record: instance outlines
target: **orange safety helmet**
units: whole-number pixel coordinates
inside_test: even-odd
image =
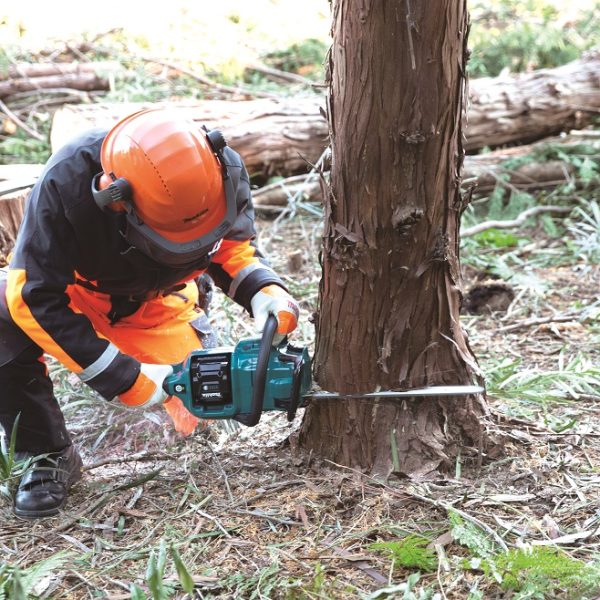
[[[102,144],[101,155],[102,172],[95,176],[92,185],[92,194],[97,204],[103,209],[110,208],[127,211],[127,223],[125,237],[129,243],[160,263],[173,266],[188,264],[208,255],[232,226],[237,215],[235,194],[222,153],[226,143],[219,130],[208,131],[185,119],[171,109],[153,108],[143,110],[124,118],[109,131]]]

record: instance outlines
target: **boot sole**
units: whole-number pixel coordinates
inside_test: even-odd
[[[59,506],[43,511],[31,511],[23,510],[13,507],[13,511],[16,516],[22,519],[29,520],[35,520],[41,518],[49,517],[57,515],[60,511],[66,504],[66,498]]]

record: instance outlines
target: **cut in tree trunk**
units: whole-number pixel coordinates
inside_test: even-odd
[[[485,146],[492,148],[507,144],[521,144],[575,128],[584,128],[600,108],[600,59],[578,60],[562,67],[515,76],[471,81],[466,149],[473,152]],[[308,162],[315,162],[328,144],[328,128],[322,113],[323,98],[313,97],[278,100],[265,99],[242,101],[206,100],[201,103],[169,106],[181,106],[194,121],[223,129],[232,147],[243,156],[251,173],[264,175],[301,173],[309,170]],[[96,126],[110,128],[118,119],[151,104],[93,105],[68,105],[56,112],[52,126],[51,139],[52,149],[56,150],[78,131]]]
[[[331,193],[326,201],[323,264],[314,369],[315,380],[323,389],[345,393],[371,392],[380,389],[408,389],[441,384],[472,384],[479,372],[459,320],[460,302],[459,225],[464,203],[459,191],[462,156],[461,116],[464,105],[467,17],[466,0],[433,0],[427,3],[394,3],[364,2],[359,6],[349,0],[337,0],[334,7],[333,46],[330,57],[329,119],[332,143]],[[384,475],[394,472],[414,477],[453,465],[458,454],[476,456],[486,444],[486,404],[482,395],[375,403],[371,400],[315,401],[308,406],[299,436],[300,446],[334,462]]]

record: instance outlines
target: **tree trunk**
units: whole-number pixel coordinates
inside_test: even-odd
[[[471,82],[466,149],[473,152],[485,146],[492,148],[507,144],[525,143],[556,133],[586,126],[597,113],[600,105],[600,58],[594,57],[587,60],[576,61],[562,67],[508,77],[478,79]],[[306,98],[291,98],[280,101],[266,99],[243,101],[205,100],[200,104],[178,104],[192,119],[211,127],[222,128],[232,147],[242,155],[251,174],[265,176],[306,172],[328,145],[328,128],[321,111],[322,99],[318,97]],[[56,112],[53,122],[51,136],[52,149],[56,150],[78,131],[95,126],[110,128],[118,119],[151,104],[89,105],[68,105]]]
[[[334,7],[333,47],[330,58],[329,118],[332,147],[332,182],[326,210],[314,375],[321,388],[344,393],[392,389],[409,389],[428,385],[469,384],[478,376],[478,368],[460,324],[459,222],[464,203],[459,191],[459,171],[462,163],[461,120],[464,103],[467,21],[466,0],[434,0],[428,3],[366,1],[359,6],[347,0],[338,0]],[[386,476],[392,471],[415,477],[453,464],[458,454],[474,456],[487,444],[483,420],[488,410],[482,396],[380,402],[348,400],[315,401],[308,406],[299,436],[301,446],[333,461]]]
[[[29,190],[25,190],[12,194],[0,197],[0,267],[6,266],[8,260],[8,256],[12,250],[16,239],[17,232],[23,217],[25,202]]]

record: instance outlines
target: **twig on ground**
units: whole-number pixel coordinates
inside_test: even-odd
[[[301,526],[304,524],[301,522],[274,516],[259,510],[248,510],[236,509],[231,512],[236,514],[245,515],[256,517],[274,522],[282,525],[291,526]]]
[[[232,536],[216,517],[214,517],[205,512],[200,510],[196,510],[197,514],[213,522],[215,525],[226,537],[231,538]]]
[[[474,524],[488,533],[505,552],[508,552],[508,547],[502,538],[487,524],[475,517],[453,506],[449,503],[429,498],[413,491],[408,488],[405,493],[415,498],[447,511],[453,511],[464,519]]]
[[[548,317],[538,318],[533,318],[504,326],[494,330],[494,333],[503,333],[515,331],[533,326],[554,322],[569,322],[577,319],[577,314],[564,314],[562,315],[556,315]]]
[[[241,505],[248,505],[265,496],[271,493],[279,491],[289,486],[305,484],[306,482],[303,480],[297,479],[299,480],[290,480],[282,482],[266,487],[265,490],[247,499],[242,499],[235,502],[230,505],[231,509],[237,507]]]
[[[551,205],[547,206],[537,206],[526,210],[519,214],[515,219],[502,221],[498,220],[491,220],[483,222],[461,231],[460,235],[463,239],[493,228],[502,229],[519,227],[525,223],[527,219],[542,213],[554,212],[564,214],[570,213],[573,209],[569,207]]]
[[[93,512],[97,509],[105,505],[110,499],[114,495],[114,491],[111,491],[104,494],[95,502],[92,505],[88,506],[74,515],[70,517],[60,525],[49,531],[44,534],[46,540],[48,540],[50,536],[57,534],[68,529],[83,517]]]
[[[3,113],[7,115],[10,120],[17,126],[24,130],[27,134],[39,141],[45,141],[45,138],[35,130],[31,128],[18,117],[1,99],[0,102],[0,109]]]
[[[315,85],[315,82],[298,74],[288,72],[258,64],[246,65],[247,70],[255,71],[271,79],[304,85],[312,87]]]
[[[175,455],[171,454],[153,453],[140,453],[135,455],[116,458],[109,458],[98,461],[83,467],[83,471],[90,471],[94,469],[109,465],[122,464],[132,462],[163,461],[175,460],[184,454],[179,454]]]
[[[209,441],[206,445],[207,446],[213,457],[222,476],[231,504],[235,502],[235,499],[232,493],[229,483],[227,475],[217,455],[214,451]]]

